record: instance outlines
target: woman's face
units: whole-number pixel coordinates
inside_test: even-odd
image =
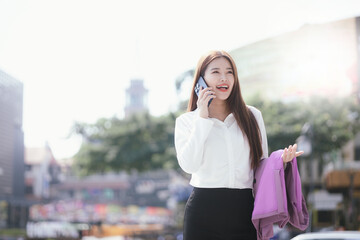
[[[234,83],[234,73],[230,63],[226,58],[222,57],[214,60],[208,65],[206,71],[205,69],[204,78],[208,86],[213,88],[213,91],[215,91],[216,98],[213,100],[225,100],[229,97],[233,87]]]

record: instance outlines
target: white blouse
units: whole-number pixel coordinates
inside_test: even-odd
[[[192,174],[190,184],[195,187],[204,188],[235,188],[239,189],[246,188],[253,188],[253,172],[250,166],[250,148],[247,140],[239,127],[233,114],[229,114],[223,122],[214,118],[210,118],[206,119],[198,116],[198,110],[185,113],[176,119],[175,130],[175,146],[180,167],[186,172]],[[262,137],[263,158],[268,157],[268,150],[266,133],[263,119],[260,111],[252,106],[248,106],[256,118]]]

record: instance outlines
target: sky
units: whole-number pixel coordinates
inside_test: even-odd
[[[0,69],[24,83],[23,127],[26,147],[44,146],[48,142],[56,159],[70,158],[80,149],[81,137],[74,135],[69,136],[71,127],[75,122],[94,123],[100,118],[124,117],[125,91],[130,85],[130,78],[142,78],[148,91],[148,105],[150,113],[156,117],[175,110],[180,99],[186,98],[186,94],[178,96],[175,90],[175,80],[181,73],[194,67],[201,55],[210,50],[219,49],[230,51],[244,45],[296,30],[305,24],[323,23],[356,16],[360,16],[360,0],[354,0],[195,0],[170,1],[165,0],[36,0],[29,1],[13,0],[0,0]]]

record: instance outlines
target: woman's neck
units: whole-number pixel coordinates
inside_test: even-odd
[[[225,101],[214,101],[210,104],[209,109],[209,117],[211,118],[215,118],[219,120],[224,121],[229,114],[231,113]]]

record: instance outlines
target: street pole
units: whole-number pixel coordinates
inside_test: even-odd
[[[355,226],[354,211],[354,200],[353,196],[354,188],[354,184],[355,172],[351,170],[350,173],[350,178],[349,195],[349,204],[347,216],[348,222],[349,230],[354,230]]]
[[[308,168],[310,172],[310,181],[309,190],[307,196],[308,196],[313,193],[314,187],[314,180],[312,164],[313,134],[312,126],[311,123],[307,122],[303,125],[301,132],[301,135],[298,137],[296,141],[298,145],[298,149],[304,151],[304,154],[301,156],[307,157],[308,155],[309,159],[309,163]],[[312,208],[309,214],[309,226],[306,230],[306,232],[311,232],[312,230],[313,215],[313,211]]]

